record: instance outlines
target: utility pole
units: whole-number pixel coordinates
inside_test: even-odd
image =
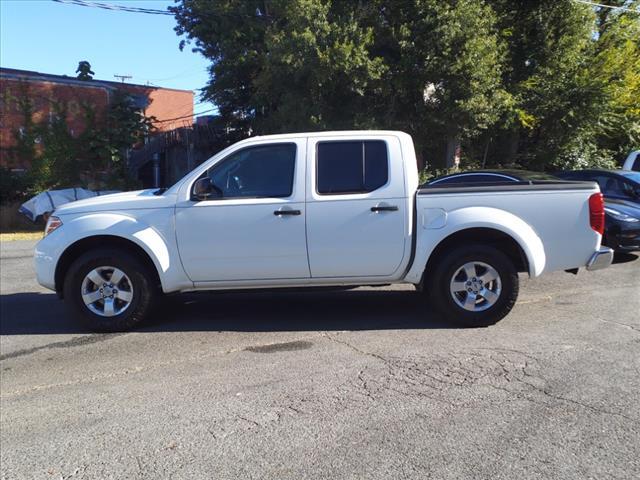
[[[114,74],[114,77],[122,79],[121,80],[123,84],[125,81],[125,79],[130,79],[133,77],[130,75],[120,75]]]

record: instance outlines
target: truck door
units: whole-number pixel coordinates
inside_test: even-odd
[[[310,278],[307,256],[305,225],[305,193],[306,139],[296,139],[280,143],[267,143],[248,146],[235,151],[209,168],[200,178],[210,178],[213,195],[206,199],[192,197],[190,201],[178,203],[176,210],[176,236],[181,260],[188,276],[195,282],[222,282],[229,281]],[[193,191],[197,182],[188,187]]]
[[[307,186],[307,238],[309,262],[312,277],[391,277],[402,262],[410,233],[408,226],[407,197],[405,190],[401,147],[399,139],[394,137],[366,136],[356,139],[340,137],[310,137],[308,141],[309,174]]]

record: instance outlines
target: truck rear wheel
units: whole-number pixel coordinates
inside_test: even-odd
[[[154,277],[141,262],[124,250],[100,249],[88,252],[78,258],[70,267],[65,278],[64,289],[65,300],[76,317],[88,326],[92,331],[111,332],[129,330],[143,320],[150,311],[157,293],[157,288],[154,284]]]
[[[519,288],[518,274],[512,261],[500,251],[492,247],[479,245],[460,246],[444,256],[430,272],[426,272],[427,278],[427,292],[431,302],[446,319],[467,327],[482,327],[495,324],[508,314],[514,306],[517,299]]]

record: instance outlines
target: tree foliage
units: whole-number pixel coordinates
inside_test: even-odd
[[[127,169],[127,150],[143,140],[153,128],[153,118],[145,116],[135,105],[130,95],[122,90],[115,90],[107,110],[98,114],[89,103],[82,103],[84,129],[79,135],[74,135],[68,124],[68,113],[64,102],[51,103],[49,117],[39,122],[34,122],[32,100],[28,92],[19,98],[24,126],[17,132],[15,152],[19,159],[32,165],[27,177],[21,180],[32,194],[48,189],[95,185],[104,188],[127,189],[135,184]]]
[[[606,12],[569,0],[363,0],[351,2],[339,0],[179,0],[172,10],[178,22],[177,33],[184,36],[181,47],[189,43],[211,61],[209,82],[204,91],[204,98],[217,104],[226,123],[248,134],[347,128],[398,128],[413,134],[420,152],[437,168],[446,143],[454,139],[462,143],[467,163],[519,164],[532,168],[608,164],[639,142],[640,116],[638,112],[640,15],[620,10]],[[640,2],[619,1],[633,10]]]
[[[90,107],[85,106],[85,121],[86,129],[78,139],[81,150],[82,157],[95,168],[99,168],[105,173],[109,185],[114,188],[125,189],[131,186],[133,181],[129,173],[127,164],[128,152],[133,146],[140,143],[152,132],[154,118],[145,116],[141,110],[136,107],[131,96],[123,90],[117,90],[113,95],[108,109],[101,122],[96,119],[95,114]]]

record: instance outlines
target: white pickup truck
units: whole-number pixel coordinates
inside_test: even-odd
[[[447,319],[469,326],[487,326],[503,318],[515,304],[519,288],[518,271],[535,277],[549,271],[604,268],[612,262],[612,250],[600,247],[605,218],[602,197],[595,183],[539,181],[505,185],[469,185],[420,188],[413,142],[408,134],[392,131],[346,131],[250,137],[216,154],[167,190],[148,190],[103,196],[74,202],[57,209],[49,219],[44,238],[36,245],[35,264],[39,283],[62,296],[76,314],[96,330],[110,331],[130,328],[147,316],[161,293],[230,289],[414,284]]]

